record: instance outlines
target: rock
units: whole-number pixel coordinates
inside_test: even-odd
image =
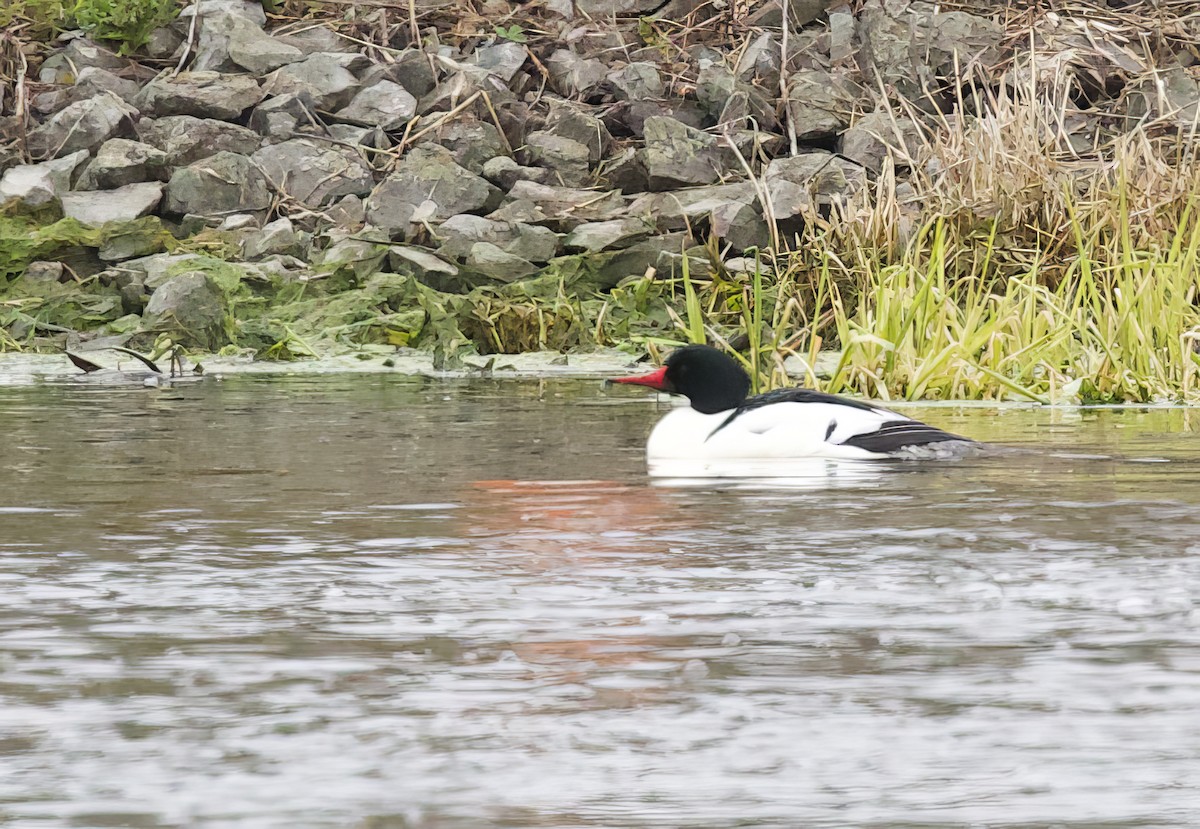
[[[169,26],[161,26],[150,33],[148,41],[143,48],[147,56],[154,60],[169,60],[176,52],[183,43],[184,35],[178,32]]]
[[[650,238],[621,250],[590,255],[599,259],[595,266],[594,287],[599,290],[609,289],[631,276],[641,276],[652,268],[662,278],[672,278],[680,269],[683,259],[681,251],[695,243],[687,233],[674,233]],[[692,274],[702,273],[707,264],[700,257],[690,256],[689,261]]]
[[[261,28],[266,25],[266,15],[261,3],[250,0],[201,0],[183,9],[174,24],[185,31],[191,26],[191,17],[200,16],[198,23],[209,17],[225,15],[234,15],[242,18]]]
[[[599,162],[607,152],[612,141],[612,137],[603,121],[581,107],[573,103],[551,98],[544,131],[557,136],[573,140],[587,147],[589,152],[588,161],[593,164]]]
[[[386,229],[404,229],[415,217],[420,220],[441,221],[459,213],[486,212],[499,204],[501,193],[495,186],[458,165],[446,150],[423,147],[410,151],[398,164],[395,171],[376,187],[367,201],[367,217],[371,224]]]
[[[368,86],[380,80],[388,80],[399,84],[418,100],[427,95],[437,86],[438,77],[433,67],[430,55],[418,49],[409,48],[402,51],[395,58],[394,62],[387,64],[375,64],[365,71],[359,79],[363,86]]]
[[[453,290],[453,285],[460,273],[459,267],[422,248],[402,245],[394,245],[389,248],[388,263],[390,268],[397,273],[412,275],[421,282],[443,292]]]
[[[767,248],[771,242],[770,230],[758,207],[744,202],[730,201],[714,206],[709,215],[709,226],[713,235],[735,250],[741,251],[750,248]]]
[[[275,38],[265,33],[258,27],[243,19],[235,17],[233,25],[228,34],[228,56],[231,61],[253,75],[263,75],[288,64],[301,60],[304,56],[300,49]]]
[[[99,191],[83,191],[64,193],[61,198],[64,216],[92,226],[98,226],[110,222],[128,221],[150,214],[158,206],[163,194],[162,183],[132,183],[116,189]]]
[[[543,185],[530,181],[518,181],[510,190],[507,204],[488,217],[499,220],[515,220],[548,225],[567,231],[582,223],[620,218],[626,214],[626,204],[619,192],[588,190]]]
[[[478,48],[471,57],[471,62],[502,80],[506,84],[510,83],[523,66],[528,57],[526,49],[522,44],[513,42],[503,42],[497,44]]]
[[[782,53],[780,41],[774,33],[764,32],[752,41],[741,54],[734,70],[736,78],[742,82],[756,84],[762,89],[777,90],[779,86]]]
[[[227,342],[225,327],[228,309],[224,295],[210,278],[202,271],[187,271],[171,278],[153,292],[144,310],[144,322],[153,330],[170,333],[175,340],[185,346],[215,351]]]
[[[834,203],[844,203],[864,191],[868,184],[866,172],[855,163],[820,150],[790,158],[778,158],[769,163],[764,177],[775,218],[780,221],[800,216],[818,206],[827,206]]]
[[[121,270],[152,291],[165,283],[186,264],[194,264],[197,268],[206,260],[198,254],[176,254],[158,253],[123,262]]]
[[[480,242],[472,245],[464,264],[474,270],[492,279],[505,283],[515,281],[535,274],[538,270],[537,266],[490,243]]]
[[[266,180],[259,168],[247,157],[228,152],[220,152],[210,157],[178,170],[171,176],[166,192],[165,212],[172,215],[192,214],[210,216],[267,209],[271,203],[271,197]]]
[[[186,166],[221,152],[227,152],[247,155],[258,149],[262,140],[259,135],[245,127],[213,119],[201,119],[186,114],[153,119],[144,119],[137,124],[138,135],[141,141],[162,151],[167,155],[166,162],[169,167]]]
[[[864,115],[842,134],[839,140],[839,154],[876,173],[883,168],[884,160],[890,156],[897,168],[909,168],[921,145],[921,136],[916,124],[907,117],[895,117],[885,111]]]
[[[335,204],[324,211],[325,216],[336,226],[346,228],[362,226],[365,222],[366,210],[363,199],[355,195],[347,195]]]
[[[593,58],[583,58],[568,49],[557,49],[545,62],[546,68],[556,91],[565,97],[585,97],[599,92],[601,85],[606,79],[607,69],[601,61]]]
[[[1147,77],[1132,85],[1126,93],[1124,101],[1124,111],[1132,128],[1140,120],[1148,118],[1164,118],[1176,125],[1189,129],[1195,121],[1200,102],[1200,81],[1193,77],[1189,70],[1181,67],[1173,67]]]
[[[118,188],[131,184],[159,179],[165,172],[167,164],[167,153],[148,144],[123,138],[114,138],[104,143],[85,170],[79,184],[80,190],[100,190]]]
[[[757,196],[754,184],[750,182],[735,183],[676,190],[671,192],[647,194],[636,199],[629,206],[628,211],[630,215],[642,217],[655,222],[661,230],[682,230],[707,217],[715,209],[726,203],[756,204]]]
[[[131,103],[140,90],[139,83],[120,77],[107,70],[96,67],[84,67],[74,85],[36,95],[31,102],[34,110],[43,115],[59,111],[67,106],[93,98],[104,92],[111,92],[127,103]]]
[[[35,209],[50,205],[71,188],[75,172],[89,157],[87,150],[80,150],[70,155],[33,165],[16,165],[6,170],[0,178],[0,205],[16,198],[25,207]]]
[[[386,80],[381,80],[359,91],[347,106],[337,112],[337,117],[354,123],[372,126],[378,126],[386,130],[398,130],[411,120],[417,109],[417,100],[402,85]]]
[[[30,155],[37,159],[62,156],[80,150],[92,151],[110,138],[132,134],[137,111],[114,93],[105,91],[92,98],[69,105],[30,131],[26,140]]]
[[[642,157],[652,190],[665,190],[683,186],[708,184],[719,180],[732,169],[740,173],[736,160],[727,149],[722,148],[715,137],[670,118],[652,117],[645,120],[645,146]]]
[[[543,131],[535,131],[527,136],[523,154],[528,164],[547,168],[553,171],[552,180],[561,185],[572,187],[584,186],[590,182],[588,147],[574,140]]]
[[[696,93],[699,104],[705,115],[706,123],[726,125],[753,116],[759,129],[772,130],[778,127],[773,90],[771,95],[765,94],[762,87],[738,79],[735,73],[722,64],[710,64],[701,69],[698,76]],[[742,110],[735,113],[735,108]]]
[[[35,261],[28,264],[20,277],[25,283],[36,282],[47,284],[56,284],[66,278],[70,278],[61,262]]]
[[[285,141],[301,132],[321,132],[320,122],[316,113],[311,96],[308,92],[280,94],[264,101],[254,108],[249,120],[249,127],[270,141]]]
[[[702,129],[713,125],[714,119],[707,114],[699,101],[675,98],[670,100],[648,100],[624,102],[605,111],[605,123],[614,134],[627,134],[637,138],[644,138],[644,124],[647,118],[662,117],[671,118],[693,128]]]
[[[481,174],[486,163],[497,157],[509,157],[510,149],[505,138],[492,123],[478,120],[471,116],[466,116],[442,125],[430,135],[430,142],[441,146],[450,151],[456,163],[475,174]]]
[[[98,258],[105,262],[116,262],[155,253],[162,250],[169,235],[157,220],[147,220],[142,222],[129,222],[106,226],[97,253]],[[152,185],[161,189],[161,184]],[[128,185],[132,187],[139,185]]]
[[[859,61],[867,75],[876,74],[884,86],[892,86],[905,98],[919,104],[929,102],[925,95],[936,89],[939,77],[952,77],[955,73],[955,60],[968,60],[990,68],[1001,59],[1000,46],[1004,33],[999,23],[961,11],[940,12],[935,4],[905,0],[867,0],[859,16],[858,29],[861,42]]]
[[[277,36],[279,40],[297,47],[306,55],[310,55],[318,53],[336,53],[357,54],[362,47],[352,39],[337,32],[325,23],[319,23],[315,25],[308,25],[293,34],[281,35]]]
[[[316,108],[325,111],[335,111],[347,105],[359,89],[359,84],[354,75],[344,64],[343,56],[329,53],[316,53],[302,61],[285,66],[268,75],[263,86],[266,96],[275,96],[291,93],[307,93]]]
[[[504,222],[467,214],[450,217],[435,231],[441,243],[440,252],[449,258],[460,259],[467,257],[475,243],[484,242],[497,246],[504,252],[531,262],[546,263],[557,254],[559,236],[547,228],[518,222]]]
[[[801,69],[795,72],[789,79],[787,109],[799,141],[832,138],[848,125],[851,112],[855,110],[861,95],[861,90],[843,74],[833,75],[822,70]]]
[[[346,195],[366,196],[374,186],[374,178],[370,167],[358,152],[338,145],[307,139],[295,139],[262,148],[253,154],[252,159],[260,168],[274,188],[310,207],[317,207]]]
[[[624,193],[640,193],[649,189],[648,175],[640,153],[634,147],[629,147],[604,162],[597,174],[600,180],[606,182],[610,187],[619,189]]]
[[[655,229],[653,223],[637,218],[627,218],[579,225],[566,236],[563,243],[567,250],[590,252],[627,247],[643,240]]]
[[[480,171],[483,177],[505,190],[511,189],[517,181],[528,180],[546,184],[553,172],[544,168],[526,167],[521,165],[511,157],[502,155],[491,159],[485,163]]]
[[[62,85],[73,83],[88,68],[97,68],[115,72],[128,68],[134,62],[129,59],[120,57],[113,52],[85,38],[77,38],[70,41],[63,50],[48,57],[41,65],[38,76],[40,83]]]
[[[271,255],[304,256],[307,252],[307,235],[298,231],[288,218],[281,218],[264,226],[259,230],[248,235],[242,241],[242,256],[248,260],[256,260]]]
[[[608,80],[614,91],[614,97],[618,100],[642,100],[662,98],[664,94],[663,84],[656,65],[646,62],[634,62],[608,75]]]
[[[144,114],[156,117],[181,115],[228,120],[235,119],[264,98],[263,91],[253,78],[243,75],[224,74],[211,71],[182,72],[175,77],[165,76],[159,77],[144,87],[136,100],[136,104]]]

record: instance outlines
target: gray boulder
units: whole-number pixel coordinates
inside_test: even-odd
[[[274,96],[262,102],[254,108],[249,120],[249,127],[270,141],[285,141],[301,132],[319,132],[321,127],[311,96],[308,92],[294,92]]]
[[[38,77],[39,81],[46,84],[66,85],[72,83],[86,68],[97,68],[115,72],[129,68],[134,61],[124,58],[86,38],[77,38],[70,41],[62,50],[48,57],[40,66]]]
[[[342,196],[349,195],[366,196],[375,184],[370,167],[358,152],[342,146],[308,139],[296,139],[260,149],[251,156],[274,188],[310,207],[318,207]]]
[[[738,251],[750,248],[766,248],[771,242],[770,231],[760,209],[755,205],[743,202],[728,201],[713,207],[709,214],[709,225],[712,235],[721,240],[725,244]]]
[[[492,184],[455,163],[450,153],[441,148],[421,147],[410,151],[397,166],[396,170],[377,186],[371,194],[366,205],[368,221],[375,226],[388,229],[402,229],[414,220],[441,221],[461,213],[484,212],[494,209],[500,202],[502,193]]]
[[[349,104],[336,113],[338,118],[358,124],[380,127],[385,130],[396,130],[401,128],[413,118],[417,108],[417,99],[402,86],[389,80],[380,80],[374,84],[364,88],[356,94]]]
[[[868,77],[876,76],[882,85],[894,87],[902,96],[914,102],[925,103],[925,93],[937,88],[939,77],[950,77],[956,73],[955,63],[977,62],[984,67],[995,66],[1001,58],[1002,27],[992,20],[960,11],[942,12],[936,4],[915,0],[867,0],[858,18],[858,33],[860,40],[859,62]]]
[[[604,221],[626,215],[626,204],[620,193],[615,191],[598,191],[545,185],[530,181],[523,180],[515,183],[509,192],[507,203],[488,217],[503,221],[521,221],[545,225],[567,231],[585,222]]]
[[[646,62],[634,62],[609,74],[607,78],[617,100],[642,100],[662,98],[664,94],[664,87],[658,69],[654,64]]]
[[[155,117],[181,115],[228,120],[234,119],[263,99],[263,91],[255,80],[249,76],[226,74],[210,71],[199,71],[159,77],[144,87],[135,102],[143,113]]]
[[[262,141],[261,137],[253,131],[244,127],[214,119],[201,119],[186,114],[152,119],[142,119],[137,126],[138,136],[141,141],[164,152],[167,157],[166,162],[169,167],[185,166],[221,152],[228,152],[247,155],[258,149]]]
[[[395,55],[393,62],[385,64],[374,64],[358,77],[363,86],[369,86],[380,80],[392,81],[404,87],[410,94],[419,99],[428,94],[437,86],[438,77],[430,54],[418,49],[408,48]]]
[[[164,176],[167,165],[167,153],[148,144],[124,138],[113,138],[101,145],[95,156],[85,169],[78,186],[82,190],[102,190],[122,187],[131,184],[159,179]]]
[[[579,225],[567,235],[563,242],[565,248],[569,251],[594,252],[628,247],[645,239],[655,230],[654,224],[640,218],[625,218]]]
[[[316,53],[301,61],[283,67],[270,74],[264,82],[263,88],[266,96],[276,96],[291,93],[306,93],[316,108],[325,111],[335,111],[347,105],[359,89],[359,83],[352,71],[346,67],[346,56],[328,53]]]
[[[69,155],[32,165],[17,165],[6,169],[0,179],[0,205],[15,199],[26,208],[37,209],[51,204],[70,189],[76,172],[89,156],[87,150],[81,150]]]
[[[674,119],[656,116],[645,119],[645,146],[642,156],[652,190],[665,190],[693,185],[701,185],[716,182],[732,171],[740,172],[737,162],[728,149],[723,148],[716,137],[688,126]]]
[[[594,58],[584,58],[567,49],[557,49],[545,62],[546,68],[550,75],[551,81],[556,91],[565,97],[587,96],[599,92],[607,76],[607,68],[601,61]]]
[[[116,189],[99,191],[81,191],[66,193],[61,196],[64,216],[88,225],[97,226],[110,222],[128,221],[151,214],[162,199],[163,187],[160,182],[130,184]]]
[[[478,48],[471,56],[470,62],[502,80],[506,84],[510,83],[523,66],[528,57],[526,47],[519,43],[511,42],[501,42],[493,45]]]
[[[440,146],[450,151],[457,164],[474,173],[481,174],[486,163],[497,157],[508,157],[510,152],[506,139],[492,123],[479,120],[469,115],[447,122],[429,135],[429,142]]]
[[[121,77],[107,70],[96,67],[86,67],[81,70],[74,84],[64,89],[58,89],[41,93],[32,98],[32,107],[36,113],[46,115],[58,111],[69,105],[81,102],[95,97],[103,92],[111,92],[128,103],[132,103],[141,88],[137,82]]]
[[[234,17],[234,22],[228,34],[227,54],[231,61],[253,75],[260,75],[268,73],[283,66],[303,59],[304,55],[297,47],[281,41],[265,33],[258,27],[243,18]]]
[[[834,75],[820,69],[800,69],[789,78],[787,110],[799,140],[827,139],[837,134],[849,124],[851,114],[858,106],[862,96],[862,90],[844,74]]]
[[[603,121],[585,108],[572,102],[552,98],[549,102],[549,108],[544,129],[548,133],[575,141],[588,147],[588,161],[593,164],[599,162],[606,154],[612,141],[612,137]]]
[[[144,323],[152,330],[170,333],[176,341],[185,346],[216,350],[228,341],[225,329],[228,313],[228,305],[223,293],[203,271],[187,271],[169,279],[152,293],[143,313]]]
[[[192,214],[202,216],[216,216],[234,213],[264,210],[271,205],[271,196],[266,179],[251,159],[230,152],[220,152],[212,156],[175,171],[167,186],[164,210],[167,214],[178,215]]]
[[[473,244],[465,259],[464,265],[477,272],[494,280],[507,283],[531,276],[538,271],[538,267],[530,262],[504,250],[495,244],[483,242]]]
[[[682,230],[708,217],[713,210],[726,203],[755,204],[757,196],[754,184],[749,181],[677,190],[671,192],[646,194],[635,199],[629,206],[628,211],[630,215],[641,217],[654,222],[662,230]]]
[[[874,172],[878,172],[882,169],[886,158],[891,157],[897,168],[909,168],[921,145],[921,136],[916,124],[907,117],[897,117],[885,112],[865,114],[840,136],[838,147],[841,155]]]
[[[438,227],[436,233],[441,243],[440,253],[451,258],[462,259],[467,257],[476,243],[484,242],[494,245],[507,253],[528,261],[542,263],[547,262],[558,253],[558,235],[547,228],[518,222],[504,222],[467,214],[450,217]]]
[[[770,162],[764,176],[775,218],[781,221],[800,216],[816,207],[846,202],[864,192],[869,184],[865,170],[855,163],[824,151],[814,151],[791,158],[777,158]]]
[[[197,29],[197,42],[192,67],[193,71],[235,71],[241,67],[255,74],[264,74],[285,65],[302,59],[304,54],[296,47],[273,38],[262,30],[263,23],[254,15],[247,15],[245,8],[218,7],[210,5],[209,11],[201,13]]]
[[[572,139],[563,137],[546,131],[534,131],[527,136],[523,153],[524,159],[528,164],[547,168],[553,172],[552,179],[562,185],[572,187],[584,186],[590,182],[589,161],[590,152],[587,146]]]
[[[309,236],[295,228],[292,222],[286,218],[282,218],[264,225],[260,230],[249,233],[242,241],[242,256],[248,260],[258,260],[270,255],[303,256],[307,253]]]
[[[27,138],[27,144],[30,155],[37,159],[63,156],[79,150],[93,151],[109,138],[132,134],[137,111],[112,92],[105,91],[92,98],[67,106],[30,131]]]
[[[493,158],[484,163],[480,171],[483,177],[507,191],[513,187],[518,181],[528,180],[540,183],[548,183],[552,174],[551,170],[545,168],[521,166],[515,159],[505,155],[501,155]]]
[[[1185,129],[1190,129],[1195,122],[1200,102],[1200,81],[1193,77],[1189,70],[1181,67],[1174,67],[1145,78],[1131,85],[1124,98],[1124,110],[1130,126],[1136,125],[1138,121],[1148,118],[1163,118]]]

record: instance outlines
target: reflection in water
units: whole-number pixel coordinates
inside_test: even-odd
[[[463,827],[965,826],[1192,827],[1200,808],[1196,695],[1200,688],[1200,488],[1190,411],[1076,411],[937,407],[912,413],[946,428],[1032,451],[939,464],[824,465],[790,481],[649,481],[642,456],[655,405],[587,383],[455,382],[364,377],[213,382],[166,390],[52,386],[0,387],[0,588],[0,821],[12,826]]]

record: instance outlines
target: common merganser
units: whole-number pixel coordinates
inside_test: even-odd
[[[748,462],[748,474],[780,474],[779,463],[805,459],[863,460],[902,457],[936,457],[960,455],[981,445],[876,405],[802,388],[782,389],[748,398],[751,380],[739,364],[718,349],[702,345],[690,345],[674,351],[660,369],[646,375],[617,378],[612,382],[642,386],[687,397],[691,405],[670,411],[652,430],[646,449],[652,474],[678,475],[681,461],[689,474],[716,474],[729,463]]]

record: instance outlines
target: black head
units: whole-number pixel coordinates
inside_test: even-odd
[[[618,378],[613,382],[642,385],[659,390],[686,396],[694,409],[708,415],[736,408],[746,400],[751,384],[748,375],[733,358],[714,348],[703,345],[690,345],[672,352],[661,369],[648,375]]]

